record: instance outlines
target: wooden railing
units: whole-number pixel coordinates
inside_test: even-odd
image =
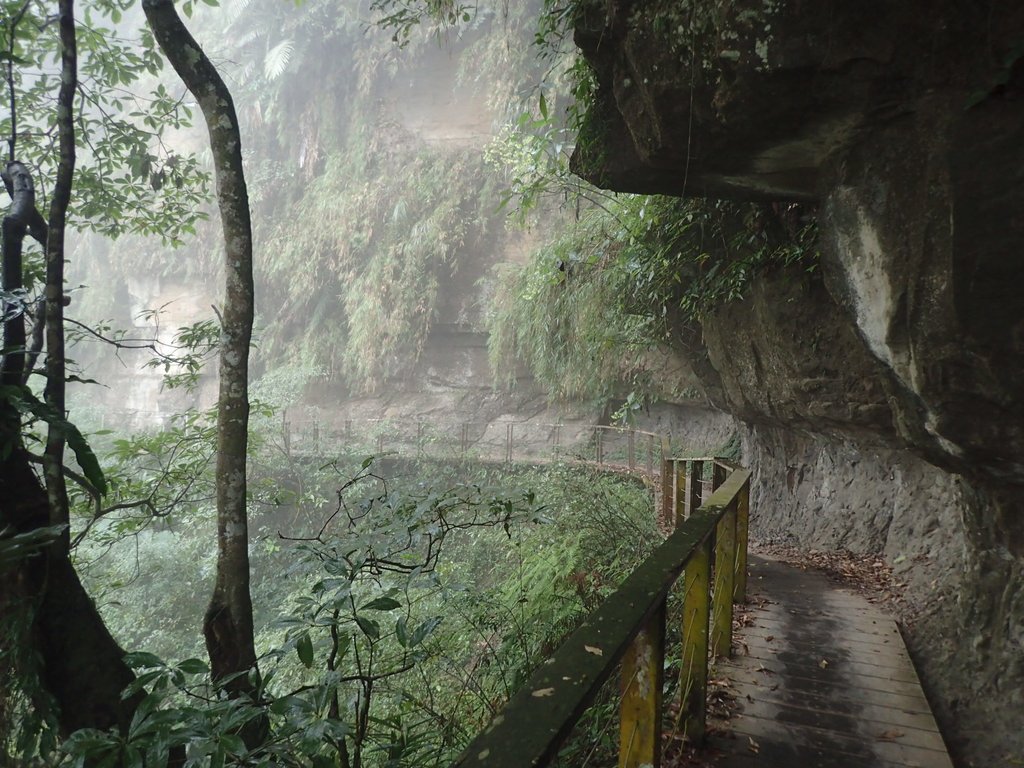
[[[460,767],[519,768],[548,765],[609,677],[620,668],[619,768],[656,768],[660,765],[664,706],[664,672],[667,653],[677,653],[680,662],[678,731],[692,744],[704,740],[709,657],[730,655],[734,602],[745,601],[750,472],[719,458],[671,458],[669,437],[626,427],[502,421],[438,424],[424,421],[375,419],[329,423],[312,416],[283,413],[281,422],[282,448],[321,453],[335,449],[499,461],[575,461],[643,473],[660,480],[659,510],[663,527],[673,531],[537,670],[455,763]],[[666,647],[667,597],[683,575],[680,646]]]
[[[676,493],[662,493],[672,503],[676,529],[582,624],[549,659],[545,661],[456,762],[458,767],[518,768],[547,765],[610,676],[619,668],[621,682],[619,768],[659,767],[661,761],[664,696],[663,677],[667,652],[680,654],[680,671],[678,728],[691,744],[703,741],[705,730],[709,650],[712,656],[728,656],[731,651],[733,603],[745,600],[750,472],[717,459],[667,459],[664,470],[672,473]],[[666,648],[667,597],[682,575],[681,648]],[[705,465],[710,464],[713,493],[701,504]]]

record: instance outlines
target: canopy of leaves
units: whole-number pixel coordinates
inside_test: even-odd
[[[171,90],[160,81],[162,59],[129,0],[88,0],[79,7],[81,17],[77,35],[80,78],[76,116],[79,149],[71,217],[72,225],[114,237],[129,232],[150,234],[176,244],[194,230],[194,222],[202,216],[198,206],[205,198],[208,178],[194,157],[178,153],[168,146],[169,137],[191,125],[192,114],[179,87]],[[57,25],[47,22],[53,8],[40,0],[10,0],[3,5],[4,22],[0,24],[0,51],[4,52],[2,67],[6,81],[6,109],[0,117],[0,135],[7,141],[9,155],[33,167],[37,188],[37,204],[44,204],[56,168],[56,95],[60,80]]]

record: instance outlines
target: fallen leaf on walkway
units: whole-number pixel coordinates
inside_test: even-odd
[[[752,738],[748,736],[748,748],[753,754],[758,754],[760,748],[758,743]]]
[[[828,663],[827,659],[822,658],[819,662],[818,665],[822,670],[826,669],[829,665],[829,661]]]
[[[548,697],[554,695],[555,690],[553,687],[536,690],[532,692],[532,697]]]
[[[603,657],[603,650],[598,647],[587,645],[583,645],[586,652],[593,654],[599,657]]]
[[[896,729],[892,729],[883,732],[877,736],[877,739],[881,741],[893,742],[897,739],[905,735],[905,733]]]

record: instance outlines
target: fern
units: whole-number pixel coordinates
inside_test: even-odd
[[[264,75],[267,80],[272,82],[282,75],[286,69],[292,55],[294,48],[293,40],[285,39],[280,42],[268,51],[264,60]]]

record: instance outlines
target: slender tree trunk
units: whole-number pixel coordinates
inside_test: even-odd
[[[57,106],[57,120],[59,135],[59,161],[51,202],[46,248],[45,327],[47,353],[45,401],[59,418],[66,417],[65,382],[66,371],[64,325],[64,252],[67,212],[70,202],[75,166],[74,100],[77,89],[77,48],[73,0],[60,0],[58,4],[62,67]],[[44,458],[44,475],[50,509],[50,525],[67,525],[61,538],[55,545],[67,556],[70,542],[69,507],[63,467],[66,438],[61,420],[49,423]]]
[[[125,733],[142,695],[122,698],[122,690],[135,679],[123,659],[124,653],[107,629],[68,558],[66,529],[62,539],[0,575],[0,603],[5,619],[29,626],[26,635],[31,644],[14,655],[19,675],[36,674],[57,705],[60,730],[66,735],[80,728],[118,728]],[[73,0],[60,0],[58,18],[62,48],[62,82],[58,100],[58,127],[60,135],[60,165],[54,189],[49,227],[35,208],[30,176],[20,163],[8,162],[4,180],[14,202],[4,222],[4,288],[21,286],[20,249],[26,231],[43,244],[47,255],[47,313],[49,317],[47,402],[62,417],[64,412],[63,297],[63,249],[65,222],[74,169],[73,101],[76,88],[76,60]],[[62,478],[45,489],[33,470],[21,442],[19,416],[9,400],[4,399],[0,439],[0,532],[23,533],[67,521],[67,499]],[[23,351],[4,355],[3,383],[14,388],[24,388],[26,359]],[[64,438],[51,424],[46,457],[48,479],[54,466],[60,476]],[[5,344],[23,348],[25,339],[23,318],[20,329],[5,324]]]
[[[248,359],[254,308],[251,223],[247,190],[243,170],[239,127],[231,95],[215,68],[183,24],[170,0],[144,0],[143,8],[157,43],[198,103],[207,123],[215,166],[218,202],[225,241],[225,266],[226,286],[222,318],[216,478],[218,521],[218,553],[216,586],[204,620],[204,633],[214,679],[256,668],[248,554],[246,469],[249,404],[248,397]],[[234,692],[254,692],[251,682],[244,676],[237,678],[227,686]]]

